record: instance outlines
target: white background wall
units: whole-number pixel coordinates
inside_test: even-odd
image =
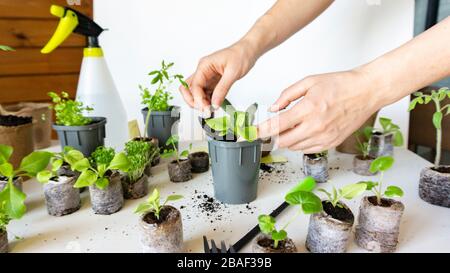
[[[145,84],[149,82],[147,72],[158,67],[162,59],[175,62],[174,70],[188,76],[193,72],[200,57],[231,44],[242,36],[253,24],[275,1],[270,0],[95,0],[94,11],[96,21],[109,31],[102,33],[101,40],[107,61],[128,113],[128,118],[142,120],[138,84]],[[259,121],[267,117],[266,109],[277,97],[284,88],[307,75],[349,69],[364,63],[410,39],[413,33],[414,0],[336,0],[334,4],[314,22],[282,45],[261,58],[251,72],[234,86],[228,98],[236,105],[244,107],[256,101],[261,105]],[[175,104],[184,106],[180,131],[181,138],[191,138],[194,131],[196,137],[200,137],[201,133],[194,113],[188,110],[178,92],[178,86],[174,86]],[[402,128],[406,135],[408,123],[407,103],[409,99],[405,99],[382,110],[382,115],[392,117]]]

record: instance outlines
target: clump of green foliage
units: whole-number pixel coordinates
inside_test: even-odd
[[[285,197],[285,201],[292,206],[299,206],[299,209],[295,215],[283,226],[277,231],[275,218],[269,215],[261,215],[258,217],[259,227],[261,232],[271,237],[273,241],[273,248],[277,249],[279,245],[279,242],[285,240],[287,236],[286,228],[302,213],[309,214],[317,213],[322,211],[322,204],[320,198],[318,197],[312,192],[316,185],[314,178],[308,176],[298,183],[295,187],[291,189]]]
[[[366,191],[366,185],[361,183],[357,183],[353,184],[350,184],[343,187],[339,189],[336,189],[333,185],[332,190],[332,192],[328,192],[328,191],[322,188],[317,190],[323,192],[327,197],[327,201],[331,203],[334,207],[338,207],[342,208],[341,201],[343,199],[351,200],[352,199]]]
[[[400,187],[394,186],[388,186],[384,192],[383,191],[382,183],[383,183],[384,172],[391,168],[394,162],[394,158],[390,156],[382,156],[384,157],[379,157],[372,162],[370,168],[370,172],[375,173],[380,172],[380,178],[378,182],[370,181],[362,181],[357,183],[366,185],[366,190],[371,191],[375,194],[378,205],[381,205],[381,200],[384,196],[389,197],[403,197],[403,191]]]
[[[50,109],[54,109],[56,118],[56,125],[73,126],[81,126],[86,125],[92,122],[91,118],[83,116],[83,110],[88,112],[94,110],[88,106],[83,106],[83,102],[75,101],[69,98],[69,93],[63,92],[59,95],[54,92],[48,92],[48,96],[52,99],[53,105],[54,106],[50,106]]]
[[[91,164],[97,165],[101,164],[108,165],[113,159],[115,155],[116,154],[114,149],[110,147],[100,146],[95,149],[95,150],[90,156],[90,160]]]
[[[446,98],[450,99],[450,89],[446,87],[442,87],[438,91],[432,90],[430,94],[425,94],[422,92],[416,92],[413,94],[416,98],[411,101],[408,111],[412,111],[416,106],[418,104],[427,104],[433,102],[435,106],[435,112],[432,119],[433,124],[436,129],[436,154],[434,164],[436,169],[440,166],[442,146],[442,121],[444,116],[450,115],[450,103],[442,106],[443,102]]]
[[[257,128],[253,124],[256,112],[258,105],[255,103],[249,106],[246,111],[237,111],[227,99],[225,99],[221,107],[228,115],[223,117],[215,118],[211,118],[206,120],[206,124],[212,129],[220,136],[224,136],[230,133],[234,135],[237,138],[241,137],[247,141],[251,142],[257,139]]]
[[[160,218],[160,213],[162,208],[170,201],[175,201],[183,198],[183,196],[181,195],[169,195],[163,203],[161,203],[160,193],[159,193],[158,189],[155,188],[151,195],[149,197],[146,201],[147,202],[142,203],[135,209],[135,213],[140,214],[146,214],[150,212],[153,212],[155,216],[159,221]]]
[[[125,151],[128,158],[130,162],[130,167],[126,174],[131,182],[135,182],[141,178],[144,172],[146,167],[151,161],[156,152],[155,148],[152,152],[152,145],[148,142],[144,141],[132,140],[125,143]],[[151,152],[154,154],[150,154]]]
[[[178,164],[180,163],[181,158],[185,158],[188,157],[189,153],[189,150],[184,150],[179,153],[177,147],[177,143],[179,142],[179,138],[177,135],[173,135],[166,141],[166,145],[167,147],[171,147],[173,148],[165,149],[164,150],[162,155],[161,153],[161,157],[166,158],[168,158],[174,156]]]

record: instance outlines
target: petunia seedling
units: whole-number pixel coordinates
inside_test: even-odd
[[[357,183],[366,185],[366,190],[371,191],[375,194],[378,205],[381,205],[381,199],[386,196],[387,197],[402,197],[404,193],[400,187],[396,186],[388,186],[384,192],[383,191],[382,183],[383,183],[384,172],[391,168],[394,162],[393,157],[389,156],[384,156],[376,159],[372,162],[369,170],[373,173],[380,172],[380,178],[378,182],[370,181],[362,181]]]
[[[179,137],[177,135],[173,135],[166,141],[166,145],[167,147],[171,147],[173,148],[165,149],[161,155],[161,157],[166,158],[172,157],[174,156],[178,164],[179,163],[180,163],[181,158],[187,158],[189,154],[189,150],[184,150],[179,153],[178,148],[177,150],[177,145],[179,141]]]
[[[62,91],[60,95],[54,92],[49,92],[48,95],[52,99],[53,105],[49,107],[55,111],[56,121],[56,125],[73,126],[79,126],[86,125],[92,122],[92,119],[83,115],[83,112],[88,112],[94,110],[88,106],[84,106],[82,102],[76,101],[70,99],[69,94]]]
[[[334,207],[342,207],[341,202],[342,199],[345,199],[350,200],[362,194],[366,190],[367,184],[358,183],[354,184],[350,184],[343,187],[339,189],[336,189],[333,185],[331,193],[322,188],[317,190],[323,192],[327,197],[327,201],[331,203]]]
[[[145,214],[149,212],[153,212],[156,218],[159,220],[160,216],[161,209],[170,201],[175,201],[183,198],[183,196],[181,195],[169,195],[163,203],[161,203],[160,193],[159,193],[158,189],[155,188],[151,195],[149,197],[146,201],[147,202],[142,203],[135,209],[135,213],[140,214]]]
[[[287,237],[287,233],[285,230],[286,226],[279,230],[276,229],[276,222],[275,218],[269,215],[260,215],[258,218],[259,227],[262,233],[267,234],[265,235],[270,235],[273,241],[273,248],[277,250],[279,242],[286,239]]]
[[[50,169],[46,169],[39,172],[36,176],[37,180],[42,183],[48,183],[49,180],[57,176],[57,172],[61,167],[65,163],[69,165],[73,172],[77,170],[79,164],[83,164],[82,159],[84,158],[83,154],[79,151],[74,149],[74,148],[69,146],[65,146],[62,152],[57,153],[53,153],[50,162]]]

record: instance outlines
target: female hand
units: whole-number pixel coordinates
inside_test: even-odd
[[[373,88],[374,84],[367,76],[365,72],[357,70],[310,76],[300,81],[283,91],[279,98],[269,110],[275,112],[282,110],[295,101],[299,100],[293,107],[266,121],[259,126],[259,137],[278,136],[276,140],[278,147],[287,147],[292,150],[300,150],[306,153],[317,153],[339,145],[350,135],[356,131],[366,120],[382,106],[383,102],[380,94]]]

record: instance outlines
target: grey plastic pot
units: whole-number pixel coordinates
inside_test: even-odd
[[[437,170],[433,167],[428,167],[423,169],[420,174],[419,189],[419,195],[421,199],[431,204],[450,208],[450,166],[440,166]]]
[[[23,191],[23,187],[22,186],[23,182],[23,178],[21,177],[15,177],[13,181],[13,185],[20,190]],[[1,177],[0,184],[0,193],[5,188],[8,182],[6,179],[5,181],[3,177]]]
[[[369,156],[373,158],[377,158],[381,156],[393,156],[394,152],[393,139],[394,135],[393,133],[383,134],[379,132],[374,132],[371,137],[369,141]]]
[[[261,234],[253,241],[252,245],[252,249],[253,253],[296,253],[297,249],[292,239],[288,238],[282,241],[279,241],[278,246],[278,248],[273,248],[273,240],[265,234]]]
[[[159,221],[152,212],[145,214],[140,218],[138,226],[140,233],[140,240],[142,247],[144,253],[175,253],[183,251],[183,229],[181,213],[175,207],[165,205],[161,208]]]
[[[374,159],[370,157],[363,158],[363,156],[359,155],[355,155],[354,159],[353,160],[353,169],[352,169],[354,173],[359,175],[366,176],[373,176],[377,174],[379,172],[374,173],[370,172],[370,166]]]
[[[399,229],[404,209],[404,205],[400,202],[392,199],[383,198],[382,200],[383,206],[376,205],[376,196],[371,196],[369,197],[364,197],[361,202],[357,225],[355,231],[355,238],[357,245],[367,250],[375,252],[395,252],[398,243]]]
[[[7,253],[8,251],[8,235],[6,230],[4,231],[0,231],[0,253]]]
[[[53,124],[53,129],[57,132],[61,145],[62,149],[66,146],[70,146],[84,154],[84,156],[89,157],[94,150],[99,146],[104,146],[105,130],[105,125],[107,121],[105,117],[89,117],[92,119],[92,123],[87,125],[81,126],[66,126]]]
[[[121,181],[123,190],[124,198],[127,199],[138,199],[143,197],[147,195],[148,193],[148,176],[145,174],[143,174],[140,179],[132,183],[127,175],[121,175]]]
[[[256,140],[252,142],[226,142],[209,139],[208,144],[209,154],[211,158],[211,166],[213,179],[214,193],[215,197],[223,203],[232,204],[241,204],[248,203],[256,199],[258,185],[261,154],[261,140]]]
[[[171,106],[171,109],[167,111],[151,111],[150,115],[150,119],[147,130],[147,135],[151,137],[155,137],[158,139],[160,147],[163,147],[172,134],[177,134],[177,130],[174,126],[180,118],[180,107],[176,106]],[[146,122],[148,111],[148,107],[141,110],[144,120],[144,125]]]
[[[328,161],[327,156],[317,157],[313,157],[310,155],[304,154],[303,157],[303,171],[306,176],[311,176],[319,183],[323,183],[327,182],[329,177],[328,170]]]
[[[47,183],[43,185],[44,193],[48,214],[54,216],[62,216],[70,214],[78,210],[81,206],[80,192],[79,189],[73,187],[76,181],[75,177],[59,176],[57,181],[51,180]]]
[[[90,186],[89,189],[92,208],[95,214],[108,215],[112,214],[120,210],[123,206],[124,202],[123,191],[119,172],[113,172],[109,178],[109,184],[104,190],[97,188],[95,184]]]
[[[209,157],[208,153],[204,152],[195,152],[190,154],[189,154],[188,158],[190,162],[192,167],[191,169],[193,173],[200,173],[207,172],[209,169],[210,162],[209,161]]]
[[[313,253],[342,253],[346,252],[348,244],[350,240],[354,220],[354,216],[350,209],[345,204],[341,203],[342,207],[333,207],[330,202],[322,201],[324,209],[321,213],[311,214],[306,241],[306,248]]]

